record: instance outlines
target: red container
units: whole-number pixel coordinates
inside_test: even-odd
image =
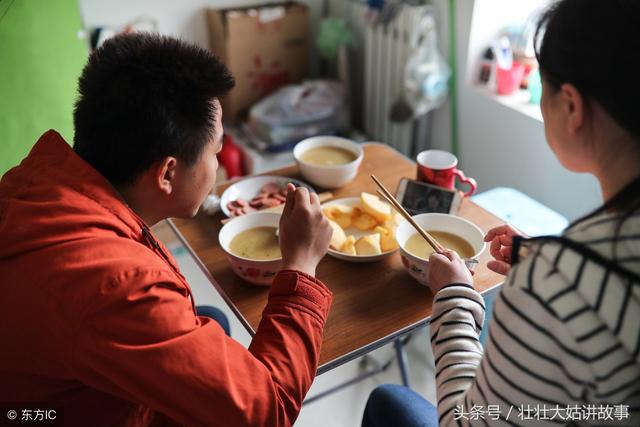
[[[225,169],[227,173],[227,177],[231,178],[245,175],[243,164],[243,157],[242,152],[239,147],[234,144],[232,138],[225,133],[223,146],[221,150],[218,154],[218,161]]]
[[[497,93],[501,95],[509,95],[513,93],[519,88],[524,76],[525,66],[521,63],[514,61],[511,69],[505,69],[497,66],[496,80],[497,86]]]

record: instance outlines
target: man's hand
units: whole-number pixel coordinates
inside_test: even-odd
[[[473,284],[472,274],[465,263],[455,251],[447,250],[441,254],[433,253],[429,259],[429,264],[428,285],[435,296],[441,288],[447,285],[455,283],[464,284]]]
[[[513,241],[513,237],[522,235],[518,230],[507,224],[490,229],[484,238],[484,242],[491,242],[490,247],[490,252],[495,260],[489,261],[487,265],[488,268],[493,271],[503,275],[507,275],[511,267],[512,261],[511,252],[512,254]]]
[[[279,236],[283,262],[282,268],[301,271],[315,277],[315,270],[319,261],[323,258],[327,251],[332,234],[332,229],[328,221],[322,213],[317,194],[309,191],[304,187],[297,188],[292,184],[288,184],[288,192],[279,227]]]

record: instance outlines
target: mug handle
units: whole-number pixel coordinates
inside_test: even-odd
[[[476,191],[477,187],[477,183],[475,179],[470,177],[468,179],[465,175],[461,170],[455,168],[454,173],[457,177],[458,177],[461,182],[470,186],[470,187],[469,191],[464,194],[464,197],[468,197],[470,196]]]

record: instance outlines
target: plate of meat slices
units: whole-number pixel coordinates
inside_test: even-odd
[[[221,209],[227,217],[235,217],[284,204],[286,200],[287,188],[287,183],[292,183],[297,187],[305,187],[315,192],[315,189],[308,184],[299,180],[291,178],[279,176],[259,176],[244,179],[233,184],[224,191],[221,197]]]

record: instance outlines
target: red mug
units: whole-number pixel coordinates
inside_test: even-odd
[[[417,177],[418,180],[424,182],[443,187],[451,190],[455,190],[455,181],[457,176],[461,182],[470,186],[470,190],[463,195],[466,197],[471,196],[475,191],[477,187],[476,179],[471,178],[467,178],[463,172],[456,168],[458,161],[457,157],[451,153],[441,150],[427,150],[419,153],[417,157],[418,170]]]

